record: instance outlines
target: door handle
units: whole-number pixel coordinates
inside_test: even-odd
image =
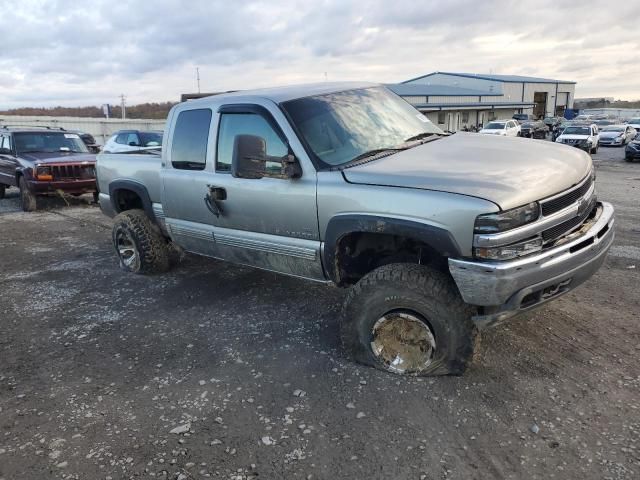
[[[217,218],[223,213],[223,209],[219,202],[227,199],[225,188],[211,185],[207,185],[208,191],[204,198],[205,204],[209,211],[214,214]]]

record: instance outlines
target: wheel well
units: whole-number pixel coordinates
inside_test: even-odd
[[[338,286],[354,284],[365,275],[376,268],[390,263],[409,263],[429,265],[438,270],[448,274],[447,259],[430,246],[423,242],[406,236],[389,234],[366,232],[354,232],[342,236],[337,242],[335,256],[335,267]]]
[[[119,189],[112,192],[113,198],[113,203],[117,212],[119,213],[123,211],[135,209],[144,209],[144,205],[142,200],[140,196],[135,192],[131,190],[123,189]]]

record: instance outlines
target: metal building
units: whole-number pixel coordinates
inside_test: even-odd
[[[540,118],[550,116],[562,116],[565,109],[573,107],[576,82],[524,76],[441,72],[435,72],[392,85],[388,86],[425,114],[435,123],[447,130],[454,131],[467,127],[480,126],[491,120],[511,118],[514,113],[528,113]]]

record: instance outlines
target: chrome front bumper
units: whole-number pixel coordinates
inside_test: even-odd
[[[481,262],[453,259],[449,259],[449,269],[465,302],[469,304],[485,307],[485,313],[474,318],[479,327],[500,321],[522,312],[538,306],[573,289],[585,281],[595,273],[604,261],[606,254],[614,239],[614,210],[611,204],[604,202],[597,204],[598,213],[581,234],[571,240],[537,254],[510,261],[498,262]]]

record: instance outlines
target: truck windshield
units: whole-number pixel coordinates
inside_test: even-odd
[[[17,132],[14,134],[16,150],[18,154],[23,153],[45,153],[62,152],[89,153],[88,149],[78,134],[73,133],[55,132]]]
[[[431,135],[443,135],[442,131],[412,106],[384,87],[372,87],[303,98],[284,102],[282,106],[305,141],[324,167],[332,167],[344,164],[369,153],[402,148],[407,148],[407,142]]]

